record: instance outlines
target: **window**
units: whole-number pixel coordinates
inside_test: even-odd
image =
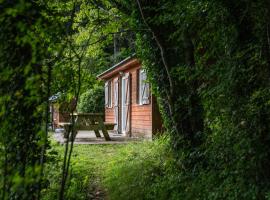
[[[105,83],[105,107],[107,108],[111,108],[112,106],[112,81],[108,81],[106,82]]]
[[[148,82],[147,83],[147,78],[145,70],[141,69],[138,72],[138,104],[142,105],[149,104],[150,102],[150,86]]]

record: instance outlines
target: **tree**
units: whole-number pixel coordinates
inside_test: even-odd
[[[238,199],[245,199],[246,191],[245,186],[232,183],[230,173],[238,173],[237,178],[251,185],[255,188],[252,192],[256,198],[263,198],[266,187],[261,187],[262,181],[265,185],[269,179],[267,169],[270,152],[269,145],[269,138],[265,136],[269,130],[270,115],[269,110],[269,49],[269,17],[270,9],[268,1],[217,1],[213,0],[205,1],[146,1],[138,0],[134,2],[122,0],[112,0],[111,2],[121,10],[138,30],[147,28],[149,32],[141,31],[137,33],[137,53],[147,70],[153,90],[158,98],[166,128],[171,132],[172,144],[184,170],[188,174],[198,174],[194,180],[200,180],[200,174],[207,173],[209,177],[215,176],[214,180],[219,181],[227,187],[226,180],[235,187],[234,191]],[[227,174],[219,180],[219,175],[212,166],[218,167],[220,173]],[[247,164],[246,161],[251,159],[255,162]],[[220,198],[231,198],[228,196]],[[249,177],[248,181],[245,177]]]
[[[58,47],[52,42],[58,39],[58,31],[61,27],[54,26],[48,15],[44,15],[45,6],[36,2],[25,2],[3,1],[0,7],[0,18],[1,24],[0,43],[0,58],[1,76],[0,83],[1,87],[0,92],[1,105],[0,116],[0,124],[1,128],[0,132],[1,162],[1,199],[33,199],[37,198],[41,187],[41,163],[44,157],[44,149],[46,145],[46,135],[45,131],[46,123],[46,103],[48,99],[50,80],[50,64],[45,58],[53,59],[53,54],[57,51]]]

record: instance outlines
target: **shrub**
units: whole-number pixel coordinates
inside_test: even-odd
[[[103,112],[104,110],[104,88],[101,86],[95,86],[95,87],[87,91],[80,96],[80,99],[78,105],[78,112],[91,113],[96,113]]]

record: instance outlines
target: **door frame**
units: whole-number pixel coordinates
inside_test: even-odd
[[[118,112],[119,118],[119,127],[120,133],[126,136],[130,135],[131,123],[131,74],[128,72],[124,73],[123,73],[119,82],[120,82],[119,86],[119,94],[121,94],[117,97],[121,97],[119,99],[119,114]],[[127,81],[127,83],[123,82],[126,81]],[[126,93],[127,91],[127,94],[123,94]],[[123,112],[127,111],[126,112],[126,113]],[[123,88],[126,87],[128,88]]]
[[[113,81],[113,89],[114,93],[113,97],[114,105],[113,103],[114,115],[115,119],[116,127],[117,134],[121,134],[121,127],[120,118],[121,120],[120,115],[120,99],[119,101],[120,97],[120,93],[119,90],[121,81],[121,77],[116,77]],[[115,97],[116,95],[116,91],[114,90],[117,90],[117,97]],[[115,100],[117,100],[117,104],[116,105]],[[116,88],[116,84],[117,82],[117,86]]]

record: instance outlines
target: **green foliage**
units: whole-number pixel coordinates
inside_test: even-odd
[[[121,10],[127,14],[133,27],[140,30],[150,27],[151,31],[138,31],[136,39],[136,49],[138,57],[142,60],[142,65],[146,68],[153,91],[159,102],[163,117],[165,127],[170,131],[172,145],[176,159],[181,162],[185,173],[177,172],[175,176],[180,176],[183,181],[177,191],[183,195],[182,199],[266,199],[270,178],[268,170],[270,153],[268,132],[270,127],[269,92],[270,65],[269,22],[270,5],[268,1],[217,1],[213,0],[201,1],[140,1],[145,21],[143,20],[136,3],[127,5],[129,1],[119,0]],[[168,66],[169,76],[161,58],[161,50],[152,33],[163,48],[163,54]],[[169,77],[171,77],[173,84],[169,85]],[[188,195],[185,191],[189,191]]]
[[[70,168],[70,174],[68,178],[65,197],[70,200],[75,199],[80,199],[82,200],[99,198],[104,199],[106,195],[106,191],[101,182],[103,175],[104,168],[107,166],[108,160],[111,156],[115,156],[125,148],[125,146],[121,145],[75,145]],[[64,146],[52,142],[51,148],[48,152],[48,160],[46,164],[46,168],[45,175],[48,181],[47,184],[47,188],[42,191],[42,200],[48,200],[57,199],[61,180],[61,168],[63,160],[64,150]]]
[[[172,155],[168,149],[168,138],[161,138],[152,143],[147,141],[142,143],[128,144],[121,152],[110,159],[104,173],[104,184],[108,191],[110,199],[130,199],[134,200],[138,199],[168,199],[171,186],[168,187],[167,183],[162,182],[165,177],[166,171],[173,161]],[[164,186],[169,188],[165,190]]]
[[[211,150],[213,162],[211,167],[206,168],[198,162],[190,168],[187,164],[187,159],[193,159],[191,155],[197,153],[193,151],[188,152],[184,150],[180,151],[181,156],[176,159],[168,148],[170,143],[167,138],[161,138],[156,140],[152,143],[148,142],[128,145],[117,154],[113,156],[106,167],[104,177],[104,185],[107,189],[111,199],[158,199],[162,200],[171,199],[185,199],[189,200],[196,199],[267,199],[267,194],[269,194],[269,188],[265,187],[264,194],[260,193],[261,187],[255,183],[247,182],[243,178],[243,174],[251,165],[245,162],[236,171],[234,166],[227,163],[226,168],[220,168],[214,160],[223,158],[218,158],[219,154],[216,148]],[[233,159],[237,162],[238,157]]]
[[[162,137],[153,142],[149,141],[125,144],[103,145],[75,145],[74,152],[72,156],[71,171],[68,181],[68,186],[66,190],[66,199],[92,199],[96,198],[125,199],[170,199],[173,195],[177,195],[178,191],[176,190],[177,184],[175,175],[179,172],[175,170],[175,161],[172,153],[169,149],[169,143],[168,138]],[[47,200],[56,199],[58,194],[59,185],[61,177],[61,166],[63,157],[64,147],[52,142],[52,147],[48,152],[48,159],[45,173],[48,180],[48,187],[42,191],[42,199]]]
[[[91,89],[90,89],[81,95],[80,98],[77,109],[79,111],[77,112],[92,113],[102,113],[104,110],[104,87],[102,86],[94,85],[96,86]]]
[[[80,149],[75,151],[75,155],[73,155],[73,160],[70,167],[70,173],[68,178],[67,183],[65,194],[65,198],[70,200],[75,199],[83,200],[88,199],[92,188],[88,188],[95,186],[90,184],[93,174],[92,163],[86,162],[86,158],[82,155],[77,159],[76,152],[79,151],[80,153]],[[62,172],[62,167],[64,152],[64,148],[53,142],[52,147],[48,152],[48,160],[46,164],[45,176],[47,179],[47,188],[42,191],[42,200],[48,200],[57,199],[58,197],[61,180]]]
[[[108,170],[106,183],[115,199],[117,195],[124,198],[129,194],[134,198],[191,199],[269,199],[269,179],[270,141],[269,132],[270,116],[269,99],[270,55],[269,32],[270,5],[268,0],[227,0],[169,1],[163,0],[149,1],[105,0],[95,1],[80,0],[76,2],[70,1],[48,1],[45,6],[44,1],[30,2],[1,1],[0,12],[1,31],[0,36],[0,148],[0,163],[1,195],[2,199],[36,199],[40,185],[40,166],[41,150],[45,139],[44,134],[45,102],[49,97],[50,73],[52,69],[52,95],[60,92],[65,95],[66,102],[83,92],[80,104],[80,110],[92,104],[91,109],[98,109],[93,101],[102,103],[102,99],[91,98],[99,89],[88,91],[89,85],[96,85],[95,75],[131,52],[133,42],[132,29],[136,34],[136,52],[148,74],[152,89],[159,102],[165,126],[171,137],[170,143],[174,152],[165,151],[162,144],[141,146],[145,154],[135,147],[130,147],[132,154],[127,152],[122,155],[133,157],[131,161],[127,158],[119,157],[119,166],[111,166],[118,176],[113,176],[113,171]],[[84,181],[77,183],[76,179],[89,181],[74,168],[74,179],[70,178],[70,189],[67,194],[69,198],[86,198],[75,195],[75,191],[86,187]],[[117,39],[119,54],[111,56]],[[52,187],[57,186],[60,176],[55,180],[49,180]],[[142,13],[140,13],[136,2],[141,2]],[[120,39],[121,35],[131,39]],[[53,192],[50,198],[58,196]],[[148,146],[154,152],[148,152]],[[167,61],[167,69],[163,61]],[[115,189],[114,184],[120,186]],[[131,170],[126,170],[125,165]]]
[[[56,33],[61,30],[62,26],[56,26],[57,20],[55,20],[53,24],[48,15],[43,14],[44,6],[38,2],[28,2],[23,0],[21,1],[1,1],[0,10],[0,21],[1,25],[0,40],[0,125],[0,144],[1,148],[0,157],[0,199],[36,199],[41,188],[43,187],[41,183],[41,167],[40,162],[42,155],[42,149],[45,139],[44,129],[45,125],[45,115],[47,95],[47,82],[49,71],[49,64],[48,59],[56,58],[52,55],[58,50],[59,46],[54,41],[60,39]]]
[[[228,139],[233,137],[231,134],[226,138],[220,135],[216,135],[214,140],[220,144],[220,147],[209,141],[207,146],[195,151],[183,149],[179,152],[177,160],[170,148],[171,143],[168,137],[157,138],[153,141],[148,141],[132,143],[121,145],[75,145],[71,166],[71,172],[68,182],[68,187],[66,190],[66,198],[72,199],[106,198],[119,200],[124,199],[155,199],[162,200],[170,199],[174,200],[183,199],[191,200],[196,199],[267,199],[270,191],[266,186],[263,193],[261,192],[261,186],[255,183],[243,179],[243,176],[253,173],[258,173],[249,171],[252,165],[255,161],[247,160],[241,165],[235,165],[238,161],[244,154],[244,149],[249,145],[248,141],[240,146],[234,146],[229,153],[224,143],[228,143]],[[48,153],[48,160],[46,168],[46,175],[49,181],[47,189],[43,190],[43,199],[49,200],[57,198],[61,173],[60,166],[62,162],[64,147],[53,143],[52,148]],[[208,159],[211,163],[207,165],[200,162],[192,163],[201,151],[205,152]],[[243,140],[234,135],[234,140]],[[228,157],[234,152],[235,157]],[[220,163],[227,158],[226,162]]]

